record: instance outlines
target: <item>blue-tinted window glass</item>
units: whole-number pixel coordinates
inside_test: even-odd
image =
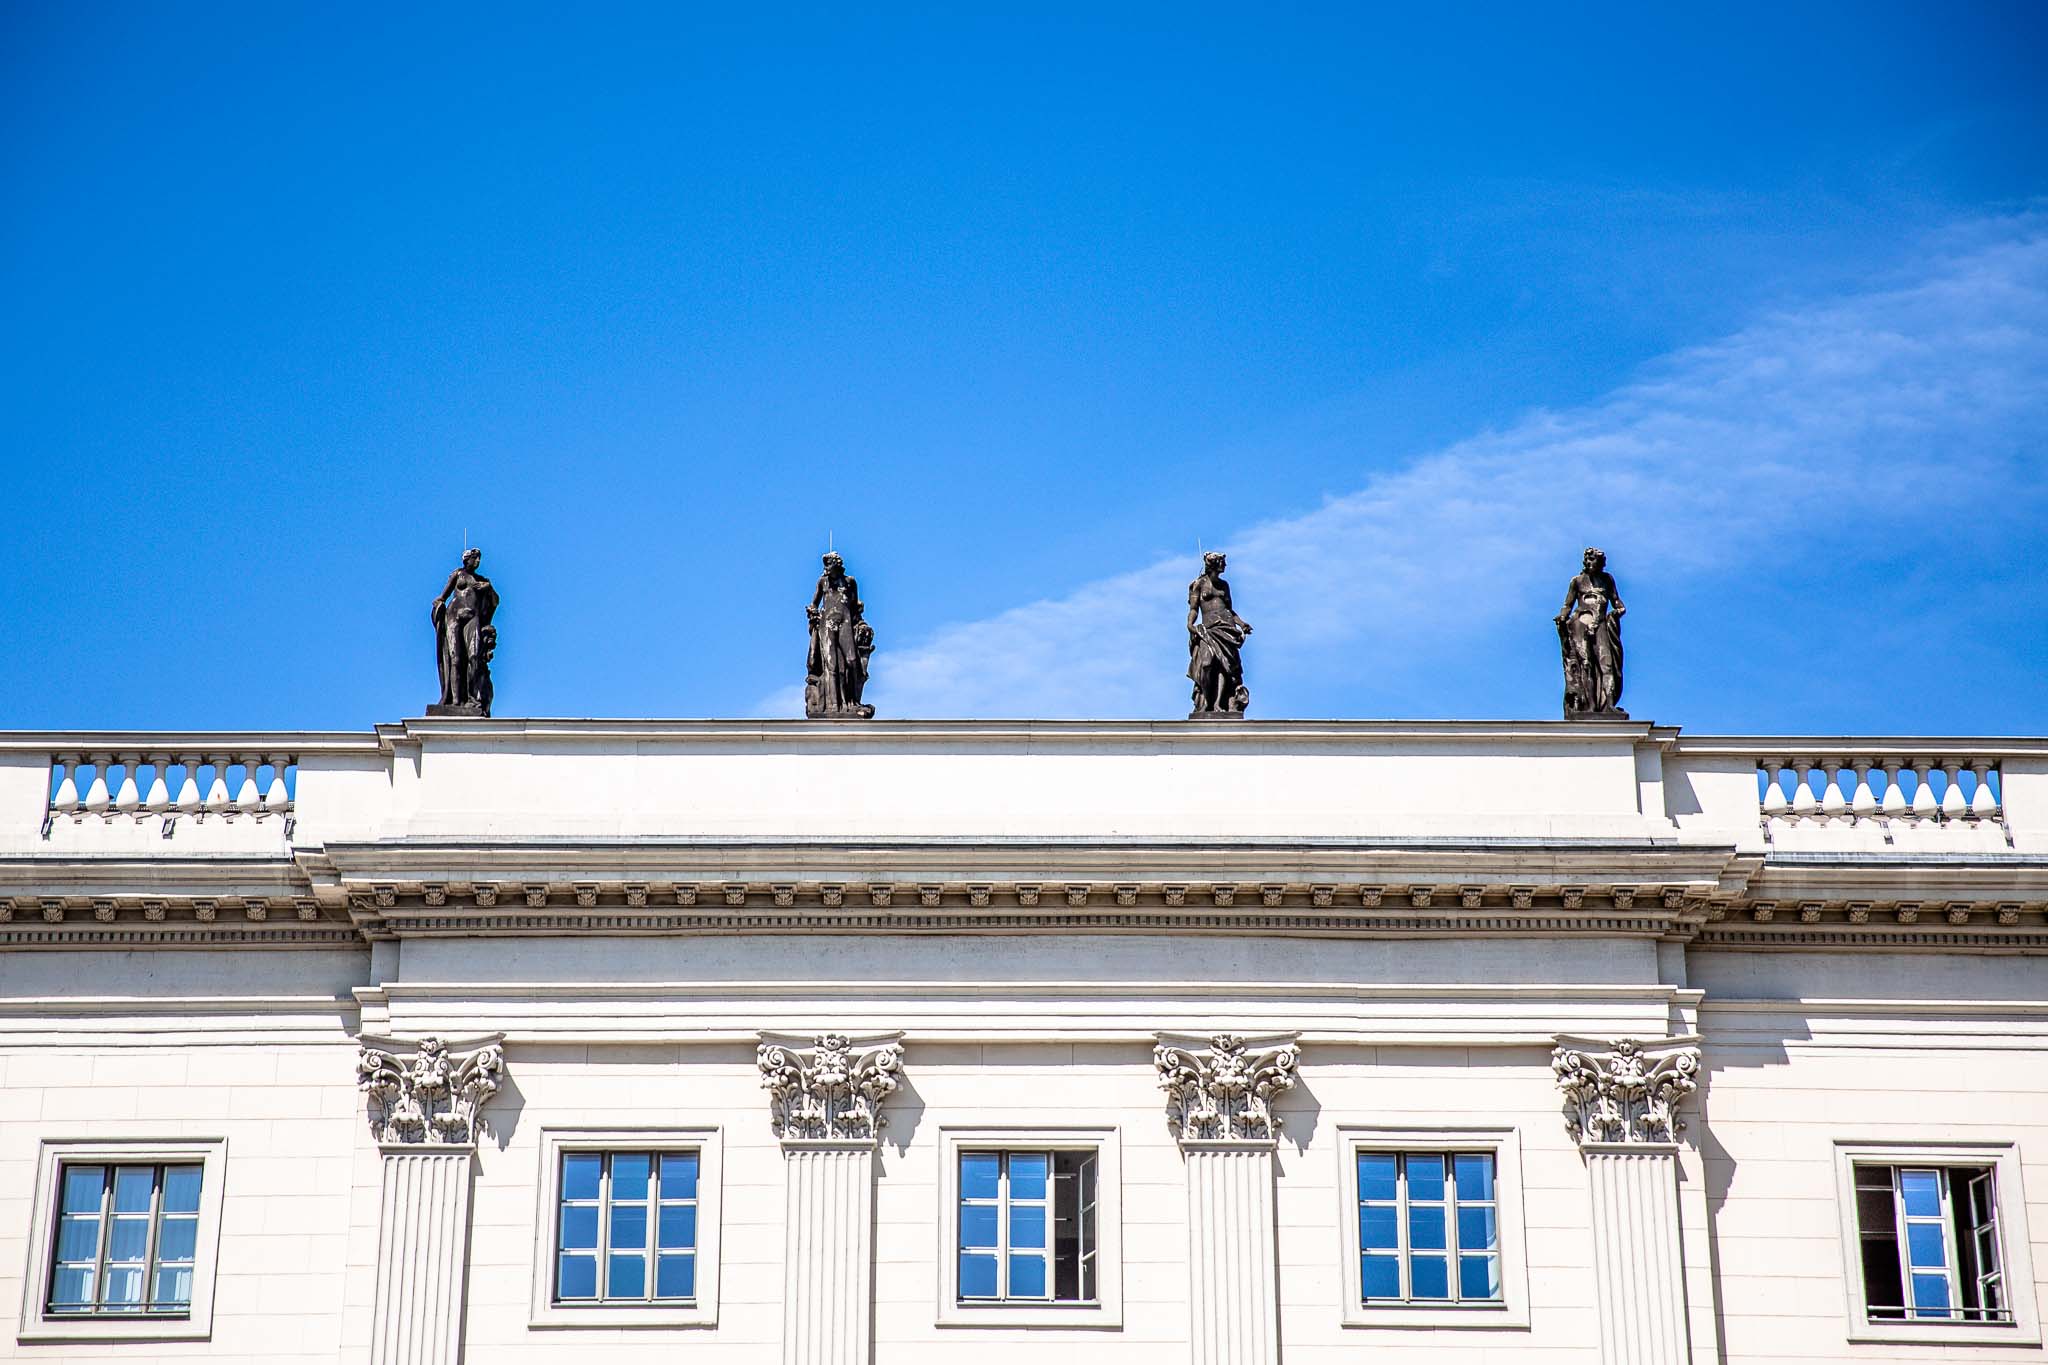
[[[1398,1248],[1398,1228],[1397,1209],[1391,1205],[1379,1206],[1370,1205],[1361,1207],[1360,1216],[1361,1248],[1365,1250],[1394,1250]]]
[[[1902,1170],[1899,1177],[1901,1193],[1909,1216],[1939,1217],[1941,1211],[1938,1173],[1932,1170]]]
[[[1907,1226],[1910,1263],[1913,1267],[1946,1270],[1945,1242],[1942,1225],[1936,1223],[1912,1223]]]
[[[607,1277],[608,1297],[616,1299],[636,1299],[646,1297],[646,1262],[644,1254],[636,1255],[613,1254],[608,1258]]]
[[[1915,1273],[1912,1277],[1915,1311],[1918,1316],[1949,1317],[1950,1300],[1948,1283],[1945,1274]]]
[[[1458,1243],[1461,1251],[1478,1251],[1495,1249],[1498,1243],[1497,1214],[1491,1206],[1469,1207],[1461,1205],[1458,1210]]]
[[[140,1261],[146,1254],[150,1221],[145,1217],[117,1218],[113,1221],[108,1244],[109,1261],[124,1262]]]
[[[1494,1200],[1494,1158],[1488,1154],[1462,1154],[1454,1157],[1454,1178],[1457,1198],[1461,1201],[1490,1201]]]
[[[1418,1250],[1443,1250],[1446,1246],[1446,1227],[1444,1209],[1439,1206],[1412,1205],[1409,1211],[1409,1231],[1411,1247]]]
[[[660,1181],[661,1195],[664,1200],[697,1198],[699,1159],[695,1153],[665,1154],[661,1157]]]
[[[69,1213],[91,1213],[97,1215],[101,1208],[106,1172],[106,1168],[98,1166],[65,1167],[62,1202],[62,1211]]]
[[[160,1268],[157,1273],[154,1301],[160,1307],[189,1307],[192,1295],[193,1266],[186,1265]]]
[[[139,1266],[128,1266],[116,1267],[111,1265],[107,1269],[105,1287],[102,1300],[107,1306],[138,1307],[143,1303],[143,1269]]]
[[[647,1200],[651,1165],[649,1156],[644,1153],[614,1155],[611,1159],[612,1177],[610,1198],[615,1201],[642,1201]]]
[[[194,1213],[198,1211],[202,1180],[202,1167],[196,1165],[165,1168],[161,1208],[166,1213]]]
[[[694,1296],[695,1280],[695,1256],[691,1254],[663,1255],[658,1259],[656,1296],[660,1298],[689,1298]]]
[[[1405,1158],[1408,1186],[1408,1196],[1411,1201],[1441,1202],[1445,1196],[1445,1175],[1443,1157],[1435,1155],[1418,1156],[1412,1155]]]
[[[1046,1261],[1041,1255],[1011,1255],[1010,1260],[1010,1292],[1013,1297],[1026,1298],[1044,1298],[1046,1293]]]
[[[560,1257],[559,1274],[559,1296],[564,1299],[584,1299],[595,1298],[597,1291],[597,1263],[594,1255],[565,1255]]]
[[[150,1211],[156,1167],[117,1167],[114,1192],[113,1206],[114,1212],[146,1214]]]
[[[1460,1297],[1469,1300],[1498,1298],[1501,1293],[1498,1257],[1489,1255],[1460,1255]]]
[[[60,1266],[53,1278],[51,1300],[52,1306],[57,1308],[87,1306],[94,1302],[96,1266],[89,1264],[82,1266]]]
[[[959,1271],[960,1293],[967,1298],[994,1298],[997,1292],[997,1257],[991,1253],[973,1253],[963,1252],[960,1257]]]
[[[1047,1159],[1044,1155],[1017,1153],[1009,1157],[1010,1197],[1015,1200],[1041,1200],[1046,1197]]]
[[[597,1244],[599,1220],[599,1209],[594,1205],[582,1206],[564,1206],[561,1211],[560,1245],[563,1250],[594,1250]]]
[[[1020,1250],[1043,1250],[1046,1245],[1046,1209],[1039,1207],[1018,1205],[1012,1207],[1010,1246]]]
[[[57,1260],[71,1262],[96,1261],[100,1226],[98,1218],[75,1215],[64,1215],[59,1220]]]
[[[1440,1255],[1415,1255],[1410,1260],[1411,1293],[1415,1299],[1445,1299],[1449,1297],[1449,1279],[1446,1259]]]
[[[597,1200],[600,1195],[600,1183],[603,1160],[602,1155],[594,1154],[568,1154],[563,1159],[562,1198],[578,1200]]]
[[[996,1153],[966,1153],[961,1158],[961,1193],[963,1198],[992,1200],[998,1197],[1001,1163],[1001,1155]]]
[[[609,1243],[611,1250],[626,1251],[643,1249],[647,1246],[648,1218],[646,1206],[614,1203],[611,1209]]]
[[[1396,1299],[1400,1297],[1400,1270],[1398,1257],[1391,1255],[1366,1255],[1361,1258],[1363,1295],[1367,1300],[1380,1299]]]
[[[993,1248],[997,1243],[998,1208],[992,1204],[963,1206],[961,1210],[961,1243],[964,1248]]]
[[[158,1258],[165,1261],[183,1261],[193,1259],[196,1248],[197,1223],[194,1218],[167,1219],[162,1225],[159,1233]]]
[[[696,1247],[697,1211],[696,1205],[665,1206],[660,1211],[658,1244],[661,1249],[674,1251],[691,1250]]]
[[[1392,1201],[1397,1198],[1398,1176],[1398,1157],[1391,1154],[1362,1153],[1358,1159],[1359,1193],[1361,1200]]]

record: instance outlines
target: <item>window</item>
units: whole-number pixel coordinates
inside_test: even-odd
[[[171,1142],[44,1142],[40,1156],[20,1341],[114,1339],[203,1339],[211,1333],[214,1257],[218,1237],[225,1152],[224,1140]]]
[[[694,1326],[715,1324],[718,1149],[716,1130],[548,1131],[542,1135],[544,1201],[538,1218],[533,1326]]]
[[[561,1156],[556,1302],[690,1302],[694,1299],[700,1157],[694,1151],[642,1152],[565,1152]]]
[[[1360,1152],[1356,1155],[1361,1253],[1361,1296],[1364,1303],[1499,1303],[1502,1295],[1495,1159],[1491,1152],[1451,1153]]]
[[[1519,1145],[1512,1129],[1400,1130],[1341,1125],[1342,1187],[1349,1196],[1344,1210],[1347,1299],[1343,1319],[1347,1326],[1526,1327],[1528,1322],[1521,1249]]]
[[[1121,1326],[1118,1145],[1115,1130],[1099,1128],[977,1129],[940,1128],[941,1185],[940,1244],[946,1251],[939,1289],[938,1322],[941,1326],[1059,1326],[1116,1327]]]
[[[1091,1303],[1095,1301],[1097,1182],[1099,1159],[1094,1150],[1069,1151],[962,1151],[959,1155],[958,1287],[961,1299],[992,1302]]]
[[[2013,1149],[1950,1143],[1928,1148],[1838,1148],[1844,1186],[1852,1337],[1869,1340],[1976,1341],[2038,1341],[2028,1283],[2024,1231],[2014,1221],[2024,1214],[2014,1191],[2003,1188],[2019,1179]]]

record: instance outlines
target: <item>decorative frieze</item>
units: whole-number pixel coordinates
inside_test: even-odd
[[[381,1143],[433,1145],[470,1144],[486,1129],[481,1109],[500,1088],[504,1066],[502,1051],[494,1040],[465,1053],[452,1052],[439,1037],[426,1037],[410,1057],[366,1043],[361,1047],[357,1067],[357,1083],[371,1101],[369,1119],[374,1138]]]
[[[1209,1038],[1205,1047],[1199,1040],[1158,1035],[1154,1057],[1160,1085],[1167,1093],[1168,1124],[1181,1141],[1232,1140],[1268,1141],[1279,1136],[1281,1121],[1271,1108],[1273,1099],[1295,1086],[1300,1050],[1294,1035],[1255,1040],[1220,1033]]]
[[[1559,1045],[1553,1053],[1553,1070],[1565,1100],[1564,1113],[1567,1130],[1579,1144],[1670,1144],[1684,1127],[1676,1112],[1680,1103],[1699,1088],[1700,1050],[1683,1044],[1645,1046],[1642,1042],[1623,1039],[1608,1047]]]
[[[757,1055],[763,1087],[771,1093],[771,1125],[778,1138],[809,1140],[873,1140],[887,1121],[879,1107],[899,1087],[904,1053],[899,1034],[855,1043],[843,1034],[819,1035],[810,1047],[763,1034]]]

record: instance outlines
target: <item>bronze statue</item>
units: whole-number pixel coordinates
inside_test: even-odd
[[[477,572],[481,557],[481,549],[466,549],[460,567],[452,573],[441,595],[432,604],[431,614],[437,637],[437,659],[441,692],[440,702],[426,708],[429,716],[489,716],[493,693],[489,667],[497,639],[492,621],[499,598],[489,579]]]
[[[842,557],[830,551],[823,556],[824,568],[807,611],[810,633],[805,694],[806,716],[813,718],[873,718],[875,708],[862,702],[873,646],[873,629],[864,619],[856,580],[845,573]]]
[[[1190,661],[1186,675],[1193,683],[1193,708],[1189,718],[1242,718],[1250,695],[1244,684],[1241,649],[1252,627],[1234,612],[1229,586],[1222,576],[1227,561],[1223,553],[1209,552],[1203,556],[1203,573],[1188,587],[1188,624]]]
[[[1628,718],[1619,705],[1623,684],[1623,654],[1619,623],[1626,610],[1612,576],[1605,571],[1606,557],[1600,549],[1588,547],[1583,554],[1583,571],[1570,581],[1562,610],[1554,617],[1560,642],[1565,679],[1564,708],[1566,718]]]

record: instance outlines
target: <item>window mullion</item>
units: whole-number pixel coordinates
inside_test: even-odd
[[[113,1212],[113,1193],[117,1180],[118,1167],[108,1163],[103,1169],[99,1225],[96,1250],[96,1265],[91,1310],[97,1312],[106,1308],[107,1264],[111,1248]]]
[[[1938,1167],[1937,1172],[1941,1228],[1950,1310],[1959,1321],[1963,1318],[1964,1306],[1960,1291],[1959,1246],[1955,1245],[1960,1239],[1953,1213],[1951,1171],[1946,1167]]]
[[[1910,1242],[1908,1237],[1902,1181],[1903,1167],[1895,1165],[1889,1168],[1892,1185],[1894,1218],[1894,1240],[1901,1269],[1901,1297],[1906,1318],[1909,1322],[1917,1317],[1917,1305],[1911,1266]]]
[[[610,1299],[609,1272],[609,1228],[611,1205],[611,1186],[612,1154],[608,1152],[601,1155],[600,1184],[598,1204],[599,1222],[596,1247],[598,1302]]]
[[[1010,1154],[1006,1152],[999,1155],[998,1206],[998,1223],[996,1239],[997,1281],[997,1299],[1006,1303],[1009,1299],[1008,1252],[1010,1236],[1009,1221]]]
[[[167,1169],[164,1165],[154,1166],[151,1200],[145,1239],[145,1253],[142,1260],[143,1274],[141,1304],[144,1314],[151,1312],[155,1305],[156,1262],[159,1248],[163,1186]]]
[[[1409,1232],[1408,1195],[1408,1168],[1406,1154],[1396,1156],[1397,1171],[1396,1194],[1396,1242],[1401,1302],[1411,1301],[1413,1296],[1410,1270],[1411,1252]]]
[[[1451,1303],[1462,1302],[1462,1276],[1459,1255],[1458,1226],[1458,1191],[1456,1185],[1457,1160],[1455,1153],[1444,1153],[1442,1158],[1445,1170],[1445,1191],[1444,1212],[1446,1225],[1447,1285]]]

